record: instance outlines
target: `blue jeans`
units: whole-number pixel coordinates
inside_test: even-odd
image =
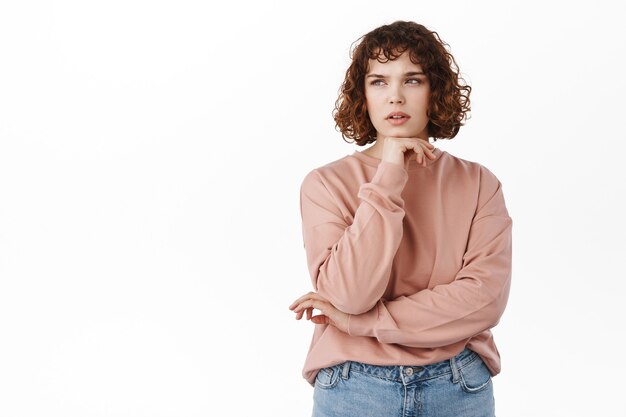
[[[478,354],[466,348],[461,353],[448,360],[421,366],[377,366],[354,361],[348,361],[320,370],[316,376],[314,392],[313,417],[407,417],[411,416],[444,417],[495,417],[495,403],[492,378],[488,369]]]

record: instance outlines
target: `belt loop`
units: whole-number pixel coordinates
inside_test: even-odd
[[[458,380],[459,382],[460,376],[458,368],[455,357],[451,357],[449,361],[452,372],[452,382],[457,384]]]
[[[347,361],[343,364],[342,371],[342,378],[347,380],[349,378],[350,362],[351,361]]]

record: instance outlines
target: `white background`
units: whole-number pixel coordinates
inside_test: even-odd
[[[514,1],[499,2],[401,1],[270,2],[140,1],[5,1],[0,5],[0,416],[308,416],[314,391],[300,375],[314,324],[295,320],[288,304],[312,288],[307,271],[299,211],[299,186],[307,171],[357,150],[335,131],[331,113],[349,58],[349,46],[364,33],[395,20],[414,20],[437,32],[449,47],[472,89],[472,116],[454,140],[436,144],[453,155],[485,165],[500,178],[514,229],[513,283],[508,308],[494,333],[502,358],[502,371],[494,380],[498,416],[623,416],[624,334],[625,173],[624,166],[624,42],[626,31],[616,2]]]

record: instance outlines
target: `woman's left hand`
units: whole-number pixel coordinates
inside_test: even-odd
[[[343,332],[348,333],[348,320],[350,315],[337,309],[326,299],[315,292],[310,292],[295,300],[289,307],[296,315],[297,320],[301,319],[306,309],[307,319],[317,324],[330,324]],[[312,316],[312,312],[313,308],[322,311],[321,315]]]

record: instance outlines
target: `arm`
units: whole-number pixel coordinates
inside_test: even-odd
[[[362,184],[358,190],[359,205],[350,224],[346,219],[335,199],[326,187],[323,180],[315,170],[306,175],[301,187],[301,211],[303,236],[310,276],[315,290],[338,309],[346,313],[359,314],[370,310],[382,296],[388,284],[393,259],[401,242],[403,232],[404,204],[401,194],[409,175],[401,165],[381,160],[371,182]]]
[[[448,345],[473,336],[493,327],[498,323],[507,303],[511,281],[512,221],[507,211],[500,182],[487,170],[480,193],[479,207],[472,222],[462,267],[451,283],[420,291],[408,296],[402,296],[392,300],[379,300],[373,309],[364,314],[349,316],[348,331],[349,335],[376,337],[381,343],[394,343],[408,346],[429,348]]]

